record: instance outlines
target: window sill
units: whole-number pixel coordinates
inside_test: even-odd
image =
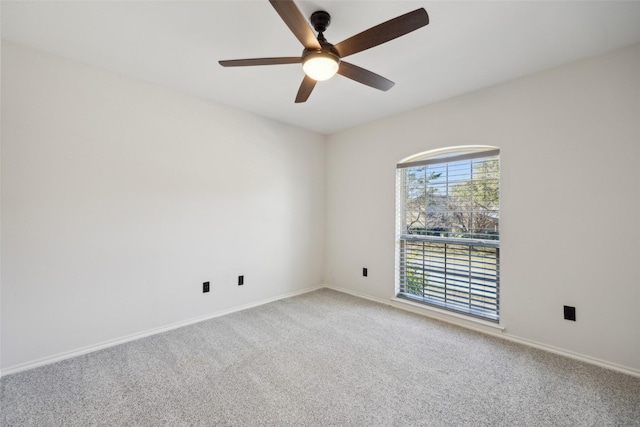
[[[411,301],[403,298],[391,297],[392,305],[398,308],[407,310],[419,314],[447,322],[456,324],[467,327],[476,328],[487,331],[498,331],[503,332],[505,327],[495,323],[464,315]]]

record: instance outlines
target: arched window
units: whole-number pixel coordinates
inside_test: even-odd
[[[398,296],[419,302],[497,322],[499,321],[499,167],[499,151],[496,147],[480,146],[464,146],[431,151],[407,158],[398,164],[398,212],[397,223],[399,272],[398,277]]]

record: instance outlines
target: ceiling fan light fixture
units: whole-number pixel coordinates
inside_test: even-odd
[[[303,70],[307,76],[317,81],[322,81],[327,80],[332,77],[337,73],[339,66],[339,58],[332,54],[327,52],[314,52],[307,55],[303,58]]]
[[[269,0],[269,2],[293,34],[304,47],[301,57],[285,57],[255,58],[219,61],[220,65],[226,67],[289,64],[302,64],[305,75],[295,99],[295,103],[305,103],[318,81],[328,80],[337,73],[354,81],[385,92],[394,86],[393,82],[368,70],[342,60],[346,57],[390,41],[423,27],[429,23],[429,18],[425,9],[421,8],[389,20],[361,32],[334,45],[325,40],[324,34],[332,19],[328,12],[321,10],[313,12],[308,22],[293,0]]]

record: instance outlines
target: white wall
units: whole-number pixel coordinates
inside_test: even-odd
[[[8,43],[2,43],[2,65],[2,368],[5,372],[23,364],[163,326],[317,286],[323,284],[325,220],[325,137],[164,89]],[[203,281],[211,281],[211,293],[202,294]],[[245,275],[245,286],[237,287],[237,275]]]
[[[502,323],[506,336],[537,342],[640,371],[640,317],[639,228],[635,226],[640,208],[636,162],[640,161],[640,45],[539,74],[327,137],[314,134],[11,44],[2,43],[2,233],[1,366],[5,372],[44,358],[320,285],[328,280],[329,285],[387,300],[394,295],[394,218],[395,164],[403,157],[433,148],[470,144],[496,145],[502,149]],[[578,322],[562,320],[563,304],[576,305]],[[211,280],[212,292],[201,294],[201,282]],[[247,276],[244,287],[235,286],[238,274]],[[361,278],[361,267],[369,267],[369,278]]]
[[[395,164],[404,157],[434,148],[472,144],[493,145],[501,148],[501,323],[506,329],[504,334],[597,359],[640,372],[640,268],[640,228],[638,224],[640,201],[638,172],[640,159],[640,44],[636,46],[460,97],[393,118],[332,135],[328,140],[327,165],[327,280],[329,285],[386,300],[394,296],[394,218]],[[564,304],[577,306],[577,323],[563,320]],[[368,278],[361,277],[361,267],[369,267]]]

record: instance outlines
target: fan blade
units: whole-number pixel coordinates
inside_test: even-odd
[[[306,102],[317,82],[313,79],[305,75],[298,92],[294,103],[301,103]]]
[[[305,48],[312,49],[320,49],[321,47],[315,35],[304,16],[292,0],[269,0],[271,4],[279,15],[292,32]]]
[[[354,54],[389,41],[404,35],[422,27],[429,23],[428,14],[424,8],[421,8],[395,18],[373,27],[349,38],[335,45],[334,48],[338,51],[341,58]]]
[[[358,82],[383,91],[386,91],[393,87],[395,83],[379,75],[367,70],[347,62],[341,61],[339,66],[338,73],[339,74]]]
[[[225,67],[250,66],[267,65],[292,64],[297,63],[301,63],[301,57],[277,57],[275,58],[255,58],[249,59],[227,60],[223,60],[219,61],[219,64]]]

